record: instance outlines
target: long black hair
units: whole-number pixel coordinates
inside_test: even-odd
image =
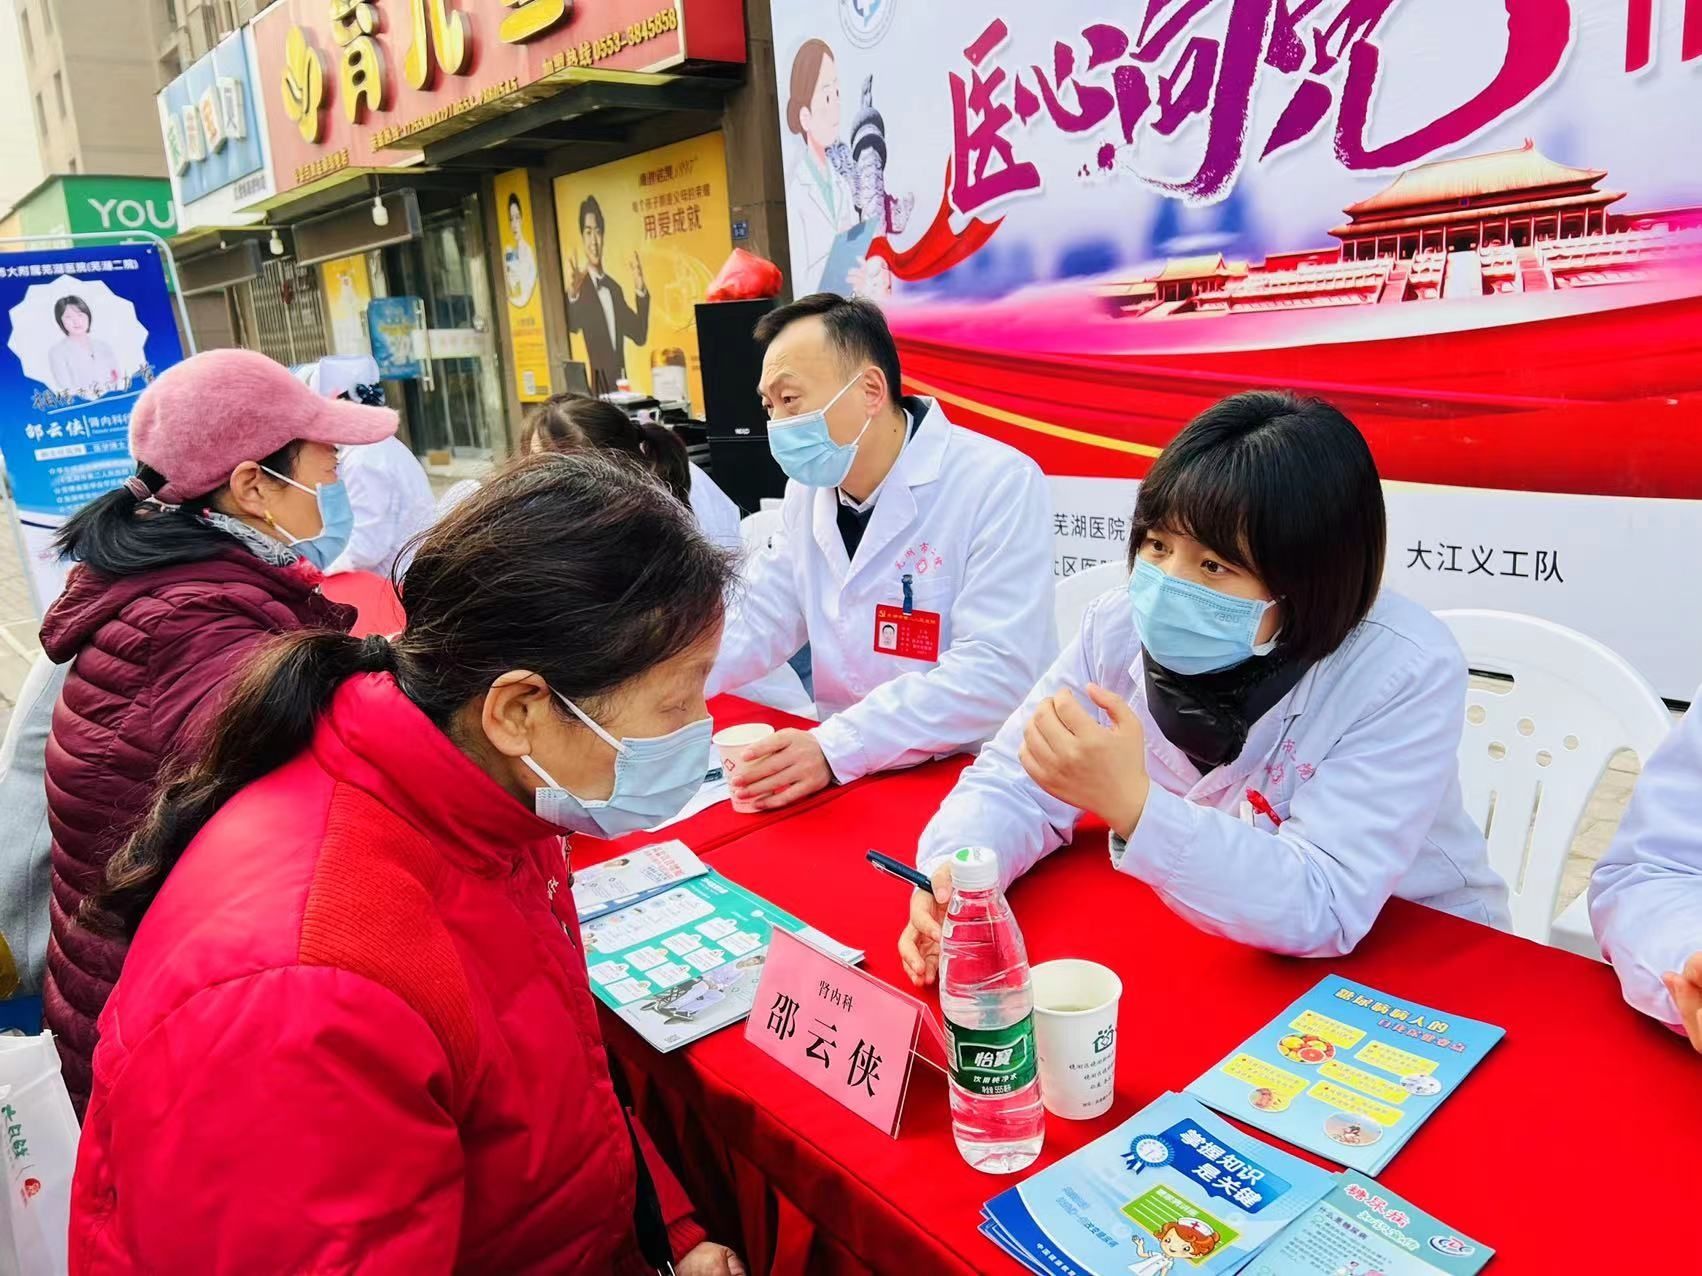
[[[203,516],[228,489],[228,484],[172,508],[143,501],[127,484],[115,489],[81,507],[57,532],[54,543],[62,556],[78,561],[110,577],[138,574],[170,566],[207,560],[234,547],[233,537],[204,521]],[[262,467],[293,478],[301,443],[295,440],[259,462]],[[150,493],[162,489],[168,479],[145,465],[138,465],[137,478]]]
[[[520,438],[520,455],[528,455],[533,449],[563,452],[586,448],[597,448],[620,455],[645,467],[681,501],[689,506],[691,481],[689,456],[684,442],[664,424],[638,424],[619,408],[601,399],[570,393],[555,396],[536,406],[527,417]]]
[[[687,649],[720,623],[735,560],[705,540],[688,511],[635,469],[592,453],[528,457],[489,482],[422,538],[401,591],[407,626],[394,641],[304,630],[274,638],[257,656],[215,720],[199,757],[172,764],[143,823],[108,863],[103,891],[84,906],[84,922],[107,933],[131,935],[185,848],[217,810],[243,787],[293,758],[309,745],[318,720],[340,683],[359,672],[390,671],[407,697],[441,729],[503,674],[520,668],[542,674],[552,689],[597,713],[598,700],[657,664]]]
[[[1275,390],[1232,395],[1202,412],[1165,448],[1140,486],[1132,523],[1129,565],[1133,568],[1148,532],[1182,532],[1207,546],[1230,563],[1259,575],[1283,609],[1278,648],[1302,661],[1316,661],[1334,650],[1368,614],[1380,588],[1386,549],[1386,519],[1382,487],[1372,454],[1361,432],[1342,412],[1324,401]]]

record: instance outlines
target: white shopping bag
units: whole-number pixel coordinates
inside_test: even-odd
[[[0,1036],[0,1139],[6,1196],[0,1222],[0,1276],[62,1276],[67,1270],[69,1200],[80,1130],[60,1070],[60,1062],[51,1032],[32,1036]]]

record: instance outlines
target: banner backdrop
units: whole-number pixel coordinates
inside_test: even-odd
[[[1042,6],[881,0],[797,0],[774,11],[794,291],[858,291],[887,304],[912,391],[937,395],[955,420],[1021,447],[1055,477],[1059,574],[1124,555],[1135,482],[1181,425],[1220,396],[1254,387],[1289,386],[1336,402],[1368,436],[1385,479],[1391,521],[1387,582],[1432,607],[1492,607],[1531,613],[1583,630],[1622,652],[1667,696],[1688,700],[1702,676],[1702,589],[1665,587],[1658,564],[1702,536],[1702,130],[1693,126],[1702,61],[1702,0],[1655,5],[1643,0],[1155,0],[1121,6],[1066,0]]]
[[[695,311],[732,247],[724,138],[713,133],[555,179],[554,188],[574,358],[585,362],[592,391],[604,394],[625,377],[636,391],[665,401],[689,399],[701,413],[703,400]]]
[[[0,456],[4,459],[36,604],[44,611],[63,586],[65,569],[51,549],[57,527],[84,504],[116,487],[136,469],[127,445],[130,414],[145,385],[183,356],[159,250],[151,244],[0,253],[0,316],[4,317],[5,351],[0,353]]]

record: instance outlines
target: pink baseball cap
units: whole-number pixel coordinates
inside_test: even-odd
[[[132,413],[129,440],[133,457],[166,479],[156,496],[169,505],[202,496],[225,484],[240,462],[261,460],[297,440],[336,446],[375,443],[395,434],[399,420],[394,410],[322,397],[277,362],[260,353],[238,348],[204,351],[166,370],[142,392]]]

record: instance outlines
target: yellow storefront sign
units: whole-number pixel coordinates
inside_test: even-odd
[[[512,170],[498,175],[494,181],[508,319],[508,349],[518,397],[522,402],[541,402],[551,395],[549,356],[545,327],[527,170]]]

